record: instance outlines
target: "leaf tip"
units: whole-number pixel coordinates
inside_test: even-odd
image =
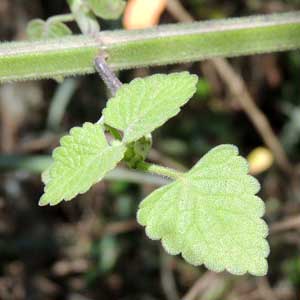
[[[42,206],[40,207],[47,206],[49,204],[47,200],[45,200],[44,196],[42,196],[39,201],[38,204],[38,206]]]

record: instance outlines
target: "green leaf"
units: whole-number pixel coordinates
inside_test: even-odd
[[[170,118],[178,114],[180,107],[184,105],[192,96],[196,90],[197,76],[191,75],[186,71],[181,73],[175,73],[168,75],[161,74],[153,75],[143,79],[139,78],[134,80],[128,84],[124,84],[118,91],[115,97],[110,100],[103,112],[105,123],[112,127],[120,130],[124,132],[123,141],[127,143],[135,141],[151,132],[165,123]]]
[[[75,14],[75,18],[78,25],[80,29],[83,34],[92,34],[97,33],[100,31],[100,27],[98,22],[94,15],[93,15],[90,13],[79,12]]]
[[[174,182],[155,191],[142,201],[138,213],[138,222],[146,227],[146,233],[152,239],[161,239],[163,245],[167,252],[174,255],[181,253],[184,259],[194,265],[204,264],[208,269],[219,272],[225,269],[233,274],[241,275],[247,272],[259,276],[265,275],[268,269],[266,258],[269,253],[269,246],[265,238],[269,232],[266,224],[261,218],[264,213],[264,202],[255,195],[260,189],[260,185],[254,177],[247,175],[248,165],[245,159],[238,155],[238,149],[232,145],[221,145],[213,149],[200,160],[190,171]]]
[[[46,22],[40,19],[35,19],[29,22],[26,30],[28,36],[30,40],[37,40],[50,39],[62,37],[70,35],[72,35],[71,31],[64,23],[60,22]]]
[[[88,6],[81,0],[67,0],[67,1],[72,12],[75,18],[77,24],[83,34],[92,34],[96,33],[100,31],[100,27],[98,22],[96,18],[90,10]]]
[[[124,161],[128,166],[135,169],[140,162],[145,160],[149,153],[151,149],[152,145],[152,137],[150,133],[149,135],[145,136],[138,140],[127,145],[127,148],[124,157]]]
[[[87,0],[87,1],[91,8],[94,13],[99,17],[100,17],[104,19],[118,19],[121,15],[126,5],[125,1],[121,0]]]
[[[120,142],[115,142],[111,147],[107,142],[102,127],[98,124],[86,123],[81,127],[76,127],[71,130],[69,135],[63,137],[60,142],[61,146],[54,150],[53,154],[54,162],[42,177],[46,184],[44,194],[41,198],[39,204],[42,205],[55,205],[64,200],[70,200],[78,194],[84,193],[94,184],[101,180],[107,172],[113,169],[116,165],[124,156],[125,148]]]

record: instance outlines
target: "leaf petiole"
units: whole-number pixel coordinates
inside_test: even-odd
[[[158,165],[154,164],[152,164],[142,161],[144,162],[139,162],[136,167],[136,169],[163,176],[176,180],[182,177],[183,175],[184,174],[176,170]]]

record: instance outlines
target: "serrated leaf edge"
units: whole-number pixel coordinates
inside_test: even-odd
[[[48,200],[47,202],[42,202],[45,197],[47,192],[48,186],[52,179],[51,176],[51,170],[53,165],[54,167],[55,159],[54,160],[54,161],[51,166],[46,169],[42,174],[42,180],[45,184],[44,188],[44,192],[42,196],[39,201],[39,206],[45,206],[47,205],[54,206],[61,202],[65,201],[69,201],[71,200],[78,195],[85,193],[94,185],[103,179],[104,176],[115,167],[118,163],[118,162],[103,174],[100,173],[99,175],[89,187],[80,189],[77,194],[69,199],[65,199],[65,197],[56,202],[52,202]],[[123,155],[124,157],[125,151],[125,147],[121,142],[117,141],[115,141],[114,145],[109,145],[109,144],[106,139],[106,141],[108,146],[109,147],[101,151],[97,154],[97,158],[99,156],[103,156],[105,152],[108,152],[119,147],[123,148]],[[84,128],[90,125],[90,124],[95,125],[95,124],[89,122],[85,122],[82,126],[83,127],[74,127],[70,129],[69,134],[64,135],[61,139],[61,141],[65,138],[69,136],[72,136],[72,131],[76,130],[76,128]],[[54,151],[65,147],[65,146],[61,144],[60,146],[54,149]],[[123,158],[123,156],[119,161],[120,162]],[[97,160],[96,157],[95,160]]]
[[[198,80],[198,76],[194,74],[190,74],[187,70],[182,72],[176,72],[168,74],[163,74],[159,73],[148,76],[145,78],[136,78],[127,84],[123,84],[121,88],[117,92],[115,96],[108,101],[107,106],[103,109],[102,114],[104,119],[104,123],[107,123],[109,126],[114,127],[110,122],[105,120],[105,115],[107,110],[111,109],[110,106],[114,105],[114,102],[120,102],[122,96],[123,90],[139,82],[143,82],[146,80],[151,80],[152,78],[162,76],[160,77],[181,76],[188,76],[196,81],[194,83],[195,87],[194,92],[187,98],[185,100],[181,105],[174,109],[169,119],[158,122],[154,129],[150,133],[160,127],[170,119],[177,115],[180,111],[183,106],[191,99],[193,95],[196,91],[196,85]],[[143,136],[133,139],[127,139],[128,133],[132,127],[139,123],[143,122],[142,117],[140,120],[136,120],[133,125],[132,123],[126,130],[119,128],[114,128],[122,131],[124,135],[122,142],[126,144],[133,142],[137,140]],[[147,115],[147,111],[143,114]],[[169,112],[173,109],[168,109]]]
[[[267,271],[267,258],[270,252],[269,244],[268,246],[268,250],[265,256],[262,258],[266,265],[266,272],[263,274],[256,274],[252,273],[248,270],[241,272],[236,272],[229,267],[223,265],[222,268],[217,269],[212,266],[207,262],[202,262],[195,264],[189,260],[185,253],[181,251],[177,251],[173,253],[168,247],[166,243],[166,237],[161,237],[157,238],[152,236],[149,233],[147,229],[147,223],[142,222],[139,216],[140,214],[140,209],[142,209],[144,200],[150,196],[151,194],[141,201],[137,213],[137,220],[139,224],[145,228],[146,235],[152,240],[160,241],[165,251],[171,255],[176,255],[180,254],[184,260],[191,264],[195,266],[199,266],[204,265],[206,268],[215,272],[221,272],[225,270],[234,275],[243,275],[247,273],[247,272],[255,276],[262,276],[266,275]],[[249,165],[247,161],[244,157],[240,156],[238,149],[235,145],[225,144],[227,145],[221,145],[217,146],[209,151],[215,151],[224,146],[232,146],[232,149],[235,150],[236,155],[243,158],[247,163],[248,166],[246,175],[250,176],[253,180],[257,182],[258,186],[258,191],[252,194],[256,197],[262,202],[264,207],[262,212],[265,212],[265,207],[264,203],[261,198],[256,195],[260,188],[260,185],[256,178],[248,174],[249,170]],[[185,177],[178,179],[173,182],[155,190],[153,193],[157,193],[162,190],[168,187],[169,188],[178,183],[184,179]],[[266,223],[263,218],[262,219],[263,214],[257,218],[264,224],[265,228],[265,234],[262,235],[261,238],[266,240],[269,233],[268,227]],[[185,173],[186,175],[190,173],[199,162],[200,164],[201,158],[189,171]]]

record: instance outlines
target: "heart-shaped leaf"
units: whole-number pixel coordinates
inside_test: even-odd
[[[46,184],[44,193],[39,202],[40,205],[55,205],[64,200],[70,200],[78,194],[84,193],[94,184],[101,180],[107,172],[113,169],[116,165],[124,157],[125,148],[121,143],[117,142],[111,147],[107,142],[102,127],[98,124],[86,123],[81,127],[76,127],[71,130],[69,135],[63,137],[60,142],[61,146],[54,150],[53,154],[54,162],[50,168],[46,170],[42,177],[45,184]]]
[[[169,119],[174,116],[180,111],[180,107],[184,105],[192,96],[196,92],[197,76],[185,72],[173,73],[168,75],[160,74],[153,75],[143,79],[139,78],[134,80],[128,84],[124,84],[118,91],[115,97],[110,100],[103,112],[104,122],[114,128],[121,130],[124,134],[123,140],[126,144],[135,141],[152,132],[153,130],[162,125]]]
[[[248,165],[245,159],[238,155],[238,149],[231,145],[222,145],[213,149],[200,160],[190,171],[174,182],[155,191],[142,201],[138,213],[138,222],[145,226],[147,235],[152,239],[161,239],[165,250],[173,255],[181,253],[184,259],[194,265],[204,264],[208,269],[218,272],[225,269],[234,274],[242,274],[248,272],[254,275],[261,276],[267,273],[267,263],[266,258],[269,253],[269,246],[265,238],[268,233],[267,225],[261,218],[264,213],[264,204],[260,198],[254,195],[259,191],[260,186],[256,179],[247,174],[248,170]]]

